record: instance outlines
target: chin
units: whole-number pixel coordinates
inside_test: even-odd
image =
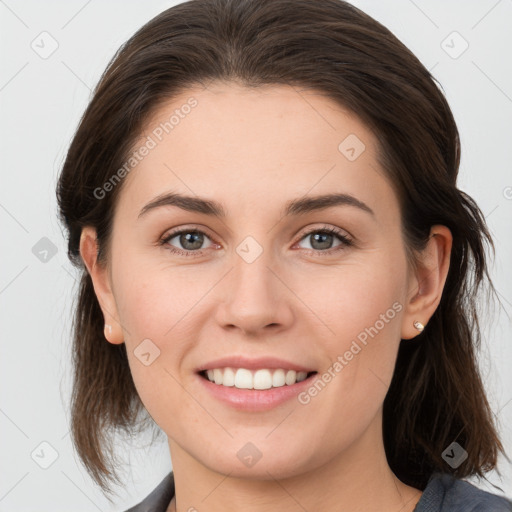
[[[305,442],[299,443],[294,447],[287,445],[284,450],[282,443],[274,443],[269,440],[256,440],[252,442],[248,440],[252,436],[243,436],[244,441],[239,441],[235,439],[231,439],[225,443],[223,447],[217,444],[217,449],[212,450],[212,445],[216,444],[211,438],[204,441],[199,451],[197,442],[189,453],[197,462],[211,471],[234,478],[268,481],[269,480],[290,478],[311,470],[313,462],[311,455],[304,451]],[[297,459],[300,453],[301,459]]]

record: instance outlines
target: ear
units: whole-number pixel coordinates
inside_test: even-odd
[[[108,269],[104,266],[98,264],[97,260],[98,248],[96,234],[96,230],[92,227],[87,226],[82,229],[80,241],[80,253],[92,280],[96,296],[102,310],[105,322],[104,334],[106,339],[113,344],[120,344],[124,342],[124,338],[121,326],[118,320],[117,308],[110,281]]]
[[[418,265],[416,269],[412,270],[409,282],[409,288],[402,323],[401,339],[413,339],[420,332],[412,325],[416,321],[420,321],[428,330],[427,323],[439,305],[448,273],[453,238],[451,232],[446,226],[435,225],[431,228],[429,240],[425,249],[418,254]]]

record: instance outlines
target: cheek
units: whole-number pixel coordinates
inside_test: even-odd
[[[329,279],[315,281],[316,287],[309,286],[307,303],[322,321],[323,342],[324,348],[328,357],[325,364],[326,379],[334,385],[327,384],[333,394],[331,398],[336,402],[342,395],[345,406],[350,405],[346,410],[361,411],[366,407],[373,409],[379,406],[384,397],[392,377],[400,339],[402,313],[404,306],[402,299],[406,281],[405,263],[400,254],[385,254],[381,252],[373,258],[367,258],[364,264],[355,264],[342,269]]]
[[[325,327],[326,339],[330,341],[330,347],[342,349],[349,346],[351,341],[363,333],[359,338],[364,338],[364,332],[376,324],[378,332],[386,337],[399,332],[398,310],[404,309],[401,303],[405,282],[405,272],[403,268],[394,264],[383,253],[375,254],[375,258],[366,258],[364,262],[357,262],[337,269],[328,274],[318,275],[308,281],[298,295],[306,297],[305,301],[315,315],[321,320]]]
[[[173,269],[159,261],[150,261],[128,255],[119,262],[117,267],[116,286],[116,301],[118,312],[124,327],[127,344],[132,345],[137,344],[143,338],[154,339],[156,344],[161,343],[163,339],[174,335],[176,327],[195,303],[199,300],[202,288],[200,281],[196,281],[189,269]]]
[[[168,278],[172,273],[156,268],[148,268],[130,277],[118,291],[122,297],[119,301],[119,313],[125,333],[125,341],[131,373],[140,399],[158,425],[168,426],[174,423],[173,416],[169,411],[178,411],[186,415],[191,405],[179,382],[182,380],[181,367],[188,351],[193,344],[190,332],[187,332],[187,312],[198,299],[194,298],[195,294],[179,283]]]
[[[198,319],[202,304],[201,300],[218,278],[207,274],[199,275],[193,266],[171,268],[166,261],[157,261],[126,252],[116,263],[114,277],[117,309],[122,324],[129,363],[136,388],[144,404],[156,420],[162,405],[162,390],[165,390],[166,402],[175,404],[179,404],[183,397],[183,391],[177,382],[183,379],[182,370],[185,359],[197,340],[197,328],[205,320],[204,316]]]

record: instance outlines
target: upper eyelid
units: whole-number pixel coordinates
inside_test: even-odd
[[[167,240],[175,237],[176,236],[185,232],[198,232],[207,236],[213,241],[215,237],[208,234],[208,230],[203,227],[195,227],[197,226],[190,227],[186,226],[182,228],[177,228],[164,233],[161,238]]]
[[[324,224],[323,226],[312,227],[302,232],[296,243],[313,233],[328,230],[335,231],[332,235],[343,237],[353,241],[353,236],[347,231],[336,226]],[[205,235],[214,243],[218,243],[213,236],[208,234],[208,229],[204,227],[193,226],[189,227],[185,225],[184,227],[173,230],[167,234],[164,234],[160,239],[167,242],[171,239],[185,232],[198,232]],[[200,251],[192,251],[196,253]]]

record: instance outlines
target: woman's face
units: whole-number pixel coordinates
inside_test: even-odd
[[[403,309],[415,288],[407,266],[397,197],[377,161],[377,139],[360,120],[326,97],[283,85],[250,90],[234,84],[216,83],[207,88],[193,88],[161,107],[148,123],[135,149],[140,160],[127,176],[115,213],[111,249],[112,314],[118,319],[138,393],[150,414],[168,436],[172,454],[227,474],[260,478],[292,476],[322,466],[345,454],[348,458],[356,446],[371,455],[381,434],[381,408],[392,376],[400,338],[411,332]],[[167,194],[179,194],[192,199],[182,200],[153,202]],[[211,383],[200,370],[217,368],[212,376],[225,384]],[[225,215],[212,214],[211,204],[201,205],[203,201],[215,202]],[[342,195],[330,203],[315,200],[329,195]],[[239,389],[256,383],[260,390]]]

